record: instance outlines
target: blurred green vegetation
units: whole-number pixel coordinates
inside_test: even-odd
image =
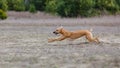
[[[0,19],[2,19],[2,20],[7,18],[7,14],[2,10],[0,8]]]
[[[36,13],[36,11],[37,13],[36,8],[34,4],[30,4],[29,12],[30,11],[32,13]]]
[[[6,19],[7,17],[6,10],[7,12],[8,5],[7,4],[7,0],[0,0],[0,19]]]
[[[120,13],[120,0],[0,0],[0,9],[5,12],[8,10],[21,11],[29,11],[33,13],[37,11],[42,11],[47,12],[52,14],[61,16],[62,17],[79,17],[77,16],[86,17],[97,16],[103,14],[113,14]]]
[[[4,11],[7,11],[8,7],[7,2],[7,0],[0,0],[0,9]]]

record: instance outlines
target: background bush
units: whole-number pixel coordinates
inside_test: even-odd
[[[7,11],[8,5],[7,6],[7,1],[5,0],[0,0],[0,9],[4,10],[2,11]]]
[[[47,1],[46,4],[46,11],[49,12],[54,13],[63,17],[77,17],[79,13],[79,1],[77,0],[49,0],[51,1]]]
[[[80,10],[79,5],[79,0],[63,0],[60,2],[59,3],[57,6],[57,10],[56,11],[60,16],[65,17],[77,17],[79,14],[79,8]],[[59,1],[60,1],[61,0],[59,0]]]
[[[42,11],[44,11],[45,7],[45,4],[46,0],[29,0],[30,2],[30,4],[34,4],[36,9]]]
[[[84,17],[87,17],[95,15],[96,11],[94,8],[95,4],[95,1],[93,0],[79,0],[80,2],[79,7],[80,5],[80,13],[79,14]]]
[[[116,1],[120,7],[120,0],[116,0]]]
[[[60,3],[56,0],[50,0],[46,1],[46,4],[45,11],[48,12],[55,14],[58,12],[56,12],[57,10],[57,4]],[[62,2],[61,0],[60,2]]]
[[[14,10],[19,11],[24,11],[25,9],[25,7],[24,0],[16,0],[14,6]]]
[[[106,12],[107,13],[114,14],[120,11],[120,0],[47,0],[46,3],[45,11],[49,12],[56,15],[56,14],[61,16],[64,17],[78,17],[76,16],[87,17],[94,16],[102,14]]]
[[[2,11],[7,11],[7,6],[8,8],[8,10],[23,11],[29,11],[31,12],[42,11],[54,14],[54,15],[58,15],[62,17],[76,17],[80,16],[83,17],[87,17],[99,15],[104,14],[113,14],[120,13],[120,0],[0,0],[0,9],[4,10]]]
[[[115,13],[118,11],[119,11],[119,6],[116,1],[117,0],[96,0],[96,7],[95,5],[96,9],[103,10],[107,10],[108,12]]]
[[[7,0],[0,0],[0,19],[6,19],[7,17],[6,10],[7,12],[8,5],[7,4]]]
[[[24,0],[7,0],[8,2],[8,7],[9,5],[8,9],[10,10],[21,11],[25,11],[25,4]]]
[[[34,4],[30,4],[29,11],[29,12],[34,13],[36,13],[37,12]]]
[[[0,19],[6,19],[7,17],[6,11],[5,13],[4,11],[0,9]]]

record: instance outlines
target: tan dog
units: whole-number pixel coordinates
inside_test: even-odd
[[[48,39],[48,42],[61,41],[65,39],[67,39],[74,40],[79,38],[83,36],[85,36],[88,41],[90,42],[94,42],[99,43],[99,41],[97,37],[95,39],[93,36],[90,30],[79,30],[71,32],[71,31],[66,30],[62,27],[60,27],[56,29],[57,30],[52,33],[57,34],[61,34],[62,36],[58,38],[54,39]]]

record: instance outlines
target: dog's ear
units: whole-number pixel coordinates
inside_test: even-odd
[[[63,27],[61,26],[56,29],[63,29]]]
[[[64,26],[60,26],[61,30],[63,27]]]

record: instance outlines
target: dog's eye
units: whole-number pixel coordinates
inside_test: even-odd
[[[56,31],[58,31],[57,29]]]

